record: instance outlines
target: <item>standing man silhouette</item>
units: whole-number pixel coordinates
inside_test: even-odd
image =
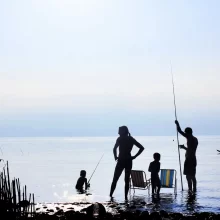
[[[189,192],[192,192],[192,190],[195,192],[197,188],[196,173],[197,160],[196,157],[196,152],[198,144],[198,140],[197,138],[193,136],[193,133],[192,128],[189,127],[185,128],[185,132],[182,131],[180,127],[179,123],[176,119],[175,123],[177,127],[178,132],[187,139],[187,147],[183,146],[185,145],[180,145],[179,147],[186,150],[184,166],[184,175],[186,175],[186,180],[187,178]],[[192,187],[193,185],[193,189]]]

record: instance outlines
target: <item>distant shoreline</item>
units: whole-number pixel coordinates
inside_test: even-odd
[[[44,139],[49,138],[115,138],[119,136],[116,135],[114,136],[0,136],[0,138],[46,138]],[[145,135],[147,136],[139,135],[134,135],[132,136],[142,138],[151,137],[171,137],[176,138],[176,134],[172,134],[174,135]],[[197,137],[220,137],[220,133],[219,135],[203,135],[197,134]]]

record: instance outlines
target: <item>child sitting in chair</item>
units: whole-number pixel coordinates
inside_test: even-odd
[[[159,176],[160,166],[160,154],[158,153],[154,153],[153,158],[154,156],[154,161],[150,163],[148,171],[151,172],[151,178],[152,192],[152,196],[156,191],[159,198],[159,196],[161,185]],[[157,187],[157,191],[156,189]]]
[[[83,187],[85,183],[85,189],[86,191],[89,186],[90,188],[90,185],[91,184],[87,183],[86,172],[85,170],[81,170],[80,172],[80,176],[76,184],[75,188],[82,193],[83,191]]]

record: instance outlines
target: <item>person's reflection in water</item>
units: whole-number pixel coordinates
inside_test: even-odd
[[[156,210],[160,209],[160,198],[158,198],[153,195],[152,196],[152,201],[153,205],[152,210],[154,211],[158,211]]]
[[[175,209],[176,205],[176,197],[175,195],[171,193],[172,194],[168,193],[164,193],[163,195],[162,193],[159,200],[157,197],[152,197],[152,202],[154,205],[154,209],[158,209],[159,208],[161,210],[165,210],[171,212]]]
[[[196,193],[188,193],[186,196],[186,204],[187,210],[192,211],[196,211],[197,207],[197,202]]]
[[[141,154],[144,149],[144,147],[132,137],[131,138],[128,128],[125,126],[121,126],[123,127],[119,127],[119,132],[117,133],[121,136],[116,140],[116,143],[113,150],[115,160],[117,161],[117,165],[116,165],[113,179],[110,192],[110,196],[111,198],[113,194],[116,187],[117,182],[123,171],[125,168],[125,200],[128,200],[127,195],[128,195],[129,187],[129,183],[132,166],[132,162],[135,158]],[[139,150],[135,156],[131,156],[131,151],[133,147],[133,145],[138,146]],[[119,146],[119,156],[117,156],[117,149]]]

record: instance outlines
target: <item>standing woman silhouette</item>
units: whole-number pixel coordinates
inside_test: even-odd
[[[127,197],[129,189],[129,180],[132,168],[132,162],[135,158],[141,154],[144,149],[144,147],[131,136],[127,127],[125,126],[120,126],[118,132],[119,136],[116,141],[115,145],[113,149],[114,157],[117,162],[117,165],[116,165],[113,179],[110,192],[110,196],[111,198],[113,194],[116,187],[117,182],[123,171],[125,168],[125,200],[127,200]],[[133,147],[133,145],[138,146],[139,150],[136,155],[132,156],[131,155],[131,151]],[[117,149],[119,146],[119,156],[117,156]]]

